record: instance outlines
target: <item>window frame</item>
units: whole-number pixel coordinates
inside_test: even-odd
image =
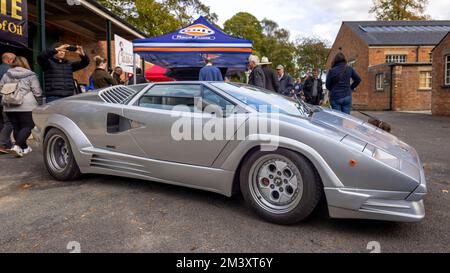
[[[407,63],[408,59],[408,55],[406,54],[386,54],[385,57],[385,63]],[[404,61],[401,61],[400,58],[401,58],[404,57]]]
[[[385,90],[384,81],[385,77],[384,73],[379,73],[375,75],[375,90],[378,92],[383,92]],[[381,77],[381,82],[379,82],[379,80]],[[382,85],[379,85],[380,84]]]
[[[167,111],[171,112],[176,110],[170,109],[165,109],[141,106],[140,101],[145,97],[160,97],[165,98],[163,97],[169,98],[173,96],[155,95],[148,94],[152,89],[156,87],[167,86],[199,86],[201,90],[200,91],[200,96],[203,100],[205,93],[205,89],[209,90],[212,93],[224,100],[231,105],[232,105],[236,108],[238,105],[232,101],[231,101],[211,88],[203,84],[199,83],[198,84],[194,83],[173,83],[169,84],[165,83],[159,84],[157,83],[153,85],[148,89],[147,88],[140,97],[134,102],[134,106],[146,109],[147,109]],[[176,96],[176,98],[192,98],[189,96]],[[199,97],[193,96],[194,100]],[[202,113],[204,113],[202,108],[201,114]],[[194,113],[192,112],[185,112],[188,113]],[[224,118],[225,116],[225,111],[224,113]],[[188,105],[185,106],[189,107]]]
[[[433,78],[432,75],[432,71],[424,70],[423,71],[419,71],[419,90],[422,91],[431,91],[432,89],[432,82]],[[423,83],[422,81],[423,79],[425,80],[425,84],[429,83],[429,86],[423,86],[422,83]],[[426,74],[425,78],[421,78],[423,74]]]

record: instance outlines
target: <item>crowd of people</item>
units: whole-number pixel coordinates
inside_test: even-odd
[[[259,87],[290,97],[295,96],[312,105],[321,105],[324,103],[325,93],[323,88],[324,84],[320,76],[317,68],[313,69],[312,73],[306,76],[303,80],[299,77],[294,80],[289,74],[285,72],[285,67],[279,64],[274,71],[267,57],[263,57],[260,62],[259,56],[251,55],[248,61],[248,67],[251,72],[249,78],[248,84]],[[352,95],[361,82],[361,78],[358,74],[352,67],[348,65],[345,55],[340,51],[334,58],[331,70],[327,73],[326,87],[329,92],[331,107],[335,110],[350,114],[352,106]]]
[[[45,93],[45,101],[50,102],[74,95],[81,92],[79,84],[74,78],[74,73],[88,67],[90,63],[90,58],[81,46],[73,46],[66,44],[56,44],[55,46],[40,53],[37,60],[45,75],[44,93],[41,88],[38,76],[31,68],[26,58],[7,52],[2,55],[2,63],[0,67],[0,87],[1,93],[0,114],[0,154],[12,154],[18,157],[22,157],[33,151],[27,144],[27,140],[35,126],[32,117],[32,110],[43,103]],[[117,85],[134,84],[134,77],[130,77],[123,72],[122,68],[116,67],[112,73],[107,71],[107,60],[97,55],[94,59],[96,68],[90,77],[87,89],[97,89]],[[136,68],[136,84],[148,82],[142,73],[142,69]],[[67,57],[69,52],[73,52],[79,57],[79,61],[69,61]],[[10,139],[12,133],[15,143]]]
[[[2,98],[0,106],[0,153],[9,153],[21,157],[28,154],[33,150],[26,143],[35,125],[32,118],[32,110],[43,102],[43,95],[37,74],[33,72],[26,58],[9,53],[3,53],[0,68],[0,87]],[[53,47],[44,51],[38,56],[37,60],[45,74],[45,81],[44,88],[46,101],[50,102],[74,95],[80,92],[78,83],[74,78],[74,72],[84,69],[90,65],[90,58],[81,46],[73,46],[65,44],[58,44]],[[314,69],[311,74],[303,79],[299,77],[294,80],[285,70],[283,65],[277,65],[275,70],[271,68],[272,64],[266,56],[260,60],[258,56],[252,54],[247,62],[250,72],[248,83],[254,86],[260,87],[285,96],[295,96],[312,105],[323,105],[325,94],[323,88],[324,84],[319,74],[318,69]],[[352,106],[352,94],[360,83],[361,79],[355,70],[348,65],[344,54],[340,52],[335,56],[331,70],[327,73],[326,87],[329,91],[330,102],[333,109],[350,114]],[[94,57],[95,69],[90,77],[87,91],[117,85],[130,85],[139,84],[148,82],[139,67],[136,70],[136,77],[125,76],[122,67],[117,67],[109,73],[106,59],[99,56]],[[213,65],[213,60],[205,57],[205,65],[199,72],[199,81],[224,81],[222,71]],[[67,57],[68,52],[73,52],[79,57],[79,61],[69,61]],[[11,134],[14,136],[15,144],[11,140]]]

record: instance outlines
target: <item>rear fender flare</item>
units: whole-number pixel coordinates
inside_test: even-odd
[[[50,116],[47,122],[46,126],[43,130],[44,134],[41,138],[42,143],[41,143],[44,148],[45,135],[51,128],[55,128],[61,130],[66,136],[69,140],[73,154],[78,165],[81,171],[83,172],[83,169],[89,165],[90,155],[81,152],[84,149],[93,147],[89,140],[86,136],[81,130],[72,120],[65,116],[59,114],[55,114]]]

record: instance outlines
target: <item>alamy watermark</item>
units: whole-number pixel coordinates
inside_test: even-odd
[[[275,107],[264,105],[253,108],[258,109],[258,114],[252,114],[236,112],[236,106],[229,105],[224,107],[210,104],[204,107],[202,99],[199,99],[194,109],[185,105],[181,105],[175,106],[172,110],[172,117],[178,119],[172,124],[171,133],[172,139],[176,141],[228,141],[237,140],[242,141],[251,140],[262,142],[261,148],[265,151],[273,151],[278,148],[280,140],[280,125],[279,127],[280,116],[279,109]]]

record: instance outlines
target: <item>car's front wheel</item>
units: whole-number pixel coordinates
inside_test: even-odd
[[[317,205],[322,195],[322,184],[311,163],[303,156],[295,152],[285,149],[278,149],[277,151],[271,152],[256,151],[247,156],[244,160],[240,175],[240,184],[242,193],[247,203],[261,216],[268,221],[280,224],[293,224],[301,221],[308,217]]]
[[[47,169],[51,176],[58,180],[63,181],[68,181],[73,180],[79,177],[81,173],[73,155],[70,143],[67,137],[63,132],[55,128],[51,128],[45,137],[44,144],[44,159],[45,165]]]

